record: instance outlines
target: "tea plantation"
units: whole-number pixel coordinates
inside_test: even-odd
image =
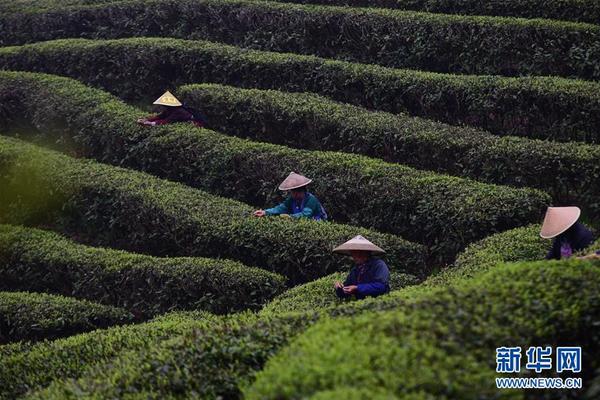
[[[600,250],[600,2],[591,0],[227,0],[0,0],[0,400],[19,399],[551,399],[600,399],[600,260],[575,257]],[[581,378],[582,388],[548,389],[498,389],[497,348],[530,346],[581,346],[581,371],[562,374],[555,369],[537,372],[523,366],[510,377]],[[391,292],[362,300],[337,298],[332,284],[348,275],[352,259],[332,253],[333,248],[360,234],[386,250]],[[595,243],[568,259],[545,261],[551,242],[539,236],[547,206],[580,206],[582,222],[594,232]],[[277,186],[292,170],[314,179],[310,187],[327,209],[328,221],[253,216],[253,210],[272,207],[284,198]],[[205,116],[204,127],[185,122],[149,127],[136,122],[151,113],[152,102],[167,90]]]

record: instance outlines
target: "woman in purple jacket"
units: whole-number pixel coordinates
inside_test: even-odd
[[[578,221],[581,211],[578,207],[548,207],[542,228],[540,234],[541,237],[547,239],[553,239],[552,245],[545,259],[553,259],[570,258],[573,254],[586,248],[593,243],[593,233]]]
[[[373,256],[386,253],[385,251],[361,236],[357,236],[347,242],[335,248],[333,252],[340,254],[350,255],[353,258],[355,265],[351,270],[347,278],[343,283],[338,281],[334,282],[334,288],[338,297],[343,298],[354,296],[358,299],[363,299],[368,296],[375,297],[389,292],[390,288],[389,283],[390,275],[389,270],[384,261]]]

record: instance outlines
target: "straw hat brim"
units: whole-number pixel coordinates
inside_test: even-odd
[[[312,179],[307,179],[309,180],[305,182],[300,184],[294,185],[286,185],[282,184],[279,186],[279,190],[283,191],[287,191],[299,188],[306,186],[312,182]]]
[[[545,239],[551,239],[565,232],[577,222],[581,214],[581,210],[577,207],[550,207],[547,212],[541,229],[540,236]]]
[[[385,254],[385,251],[379,247],[373,244],[351,244],[345,243],[333,249],[333,252],[338,254],[351,255],[351,251],[367,251],[374,255],[378,255]]]

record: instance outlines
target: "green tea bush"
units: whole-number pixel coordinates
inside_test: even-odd
[[[114,250],[84,246],[53,233],[40,230],[0,224],[0,290],[25,290],[61,294],[126,308],[138,316],[145,317],[177,309],[202,309],[216,313],[223,313],[250,308],[258,308],[265,302],[283,291],[285,282],[282,276],[257,268],[252,268],[233,261],[218,259],[194,258],[160,258]]]
[[[583,368],[581,376],[584,381],[592,377],[600,362],[599,332],[594,328],[600,314],[600,262],[569,260],[506,264],[454,286],[427,288],[405,294],[404,299],[395,309],[378,313],[363,313],[354,317],[322,319],[269,361],[254,383],[244,391],[246,399],[294,399],[307,398],[322,391],[355,388],[387,391],[399,397],[438,399],[473,398],[486,399],[499,398],[495,384],[495,348],[502,346],[557,346],[575,343],[583,349]],[[539,392],[530,395],[514,391],[505,393],[506,398],[538,398]],[[582,398],[581,391],[561,392],[561,398]],[[523,368],[520,376],[528,376]]]
[[[348,273],[338,272],[305,284],[297,286],[283,293],[265,305],[261,311],[261,315],[279,314],[290,312],[308,312],[325,309],[351,301],[338,298],[334,292],[333,285],[335,281],[344,281]],[[419,283],[418,279],[413,275],[391,272],[390,275],[390,291],[396,290]]]
[[[157,128],[140,127],[134,121],[141,116],[140,111],[127,106],[105,93],[91,89],[71,80],[43,75],[3,72],[0,76],[0,93],[10,93],[10,98],[21,99],[19,106],[6,99],[0,102],[13,115],[18,112],[49,138],[64,137],[66,131],[72,145],[79,154],[105,162],[127,166],[259,206],[270,206],[281,198],[275,191],[276,185],[292,170],[305,174],[316,181],[311,188],[321,200],[333,220],[367,227],[403,236],[410,240],[428,244],[437,258],[450,258],[468,243],[496,232],[538,220],[543,208],[551,201],[546,194],[535,190],[494,186],[413,169],[400,165],[350,154],[296,150],[276,145],[253,142],[203,129],[192,128],[187,124]]]
[[[317,4],[359,7],[357,6],[376,7],[431,12],[436,13],[470,15],[481,15],[555,19],[598,24],[600,20],[600,4],[594,0],[562,0],[558,1],[538,0],[496,0],[492,1],[470,0],[276,0],[280,2],[288,2],[304,4]]]
[[[422,276],[427,274],[423,261],[424,247],[394,236],[352,226],[308,220],[297,221],[280,218],[256,218],[251,216],[252,209],[243,203],[215,196],[180,184],[159,179],[146,174],[85,160],[79,160],[11,138],[0,136],[0,216],[0,223],[46,226],[89,244],[107,246],[160,256],[201,256],[230,258],[282,274],[293,284],[309,281],[347,267],[344,258],[330,252],[335,246],[359,234],[369,238],[387,250],[386,260],[393,269]]]
[[[585,205],[588,199],[592,209],[600,208],[596,198],[600,191],[600,146],[577,143],[555,143],[511,137],[498,137],[474,128],[450,126],[442,123],[401,115],[369,111],[362,108],[335,102],[313,94],[244,89],[214,84],[180,86],[176,93],[188,104],[202,110],[213,129],[232,135],[295,147],[352,152],[410,165],[414,167],[474,178],[497,184],[536,187],[551,193],[557,203],[567,204],[576,200]]]
[[[125,310],[110,306],[102,305],[83,300],[78,300],[66,297],[41,293],[19,292],[0,292],[0,344],[15,341],[34,341],[44,339],[54,339],[96,329],[134,321],[134,316]]]
[[[130,38],[121,40],[93,41],[79,39],[61,40],[18,47],[0,48],[0,67],[7,69],[37,71],[69,76],[110,91],[124,98],[153,100],[169,88],[188,83],[211,82],[258,88],[319,93],[343,102],[395,113],[405,112],[453,124],[478,126],[498,135],[513,135],[564,141],[575,140],[599,143],[598,130],[600,123],[600,83],[549,77],[508,78],[495,76],[463,76],[408,70],[402,70],[325,59],[302,55],[273,53],[242,49],[217,43],[160,38]]]
[[[172,313],[146,323],[112,328],[85,333],[58,340],[39,342],[19,351],[15,351],[2,358],[0,365],[0,399],[12,400],[27,393],[47,386],[55,380],[78,378],[96,364],[108,361],[125,351],[157,346],[160,342],[174,337],[193,328],[208,327],[216,321],[216,317],[208,313],[196,314]]]
[[[221,0],[132,0],[89,6],[59,8],[49,11],[9,14],[0,19],[3,34],[0,44],[6,45],[69,37],[107,38],[155,36],[213,40],[241,46],[281,52],[290,52],[338,58],[353,61],[442,72],[477,74],[570,76],[586,79],[600,79],[600,26],[588,24],[554,21],[491,17],[445,15],[393,10],[298,5],[259,1]]]

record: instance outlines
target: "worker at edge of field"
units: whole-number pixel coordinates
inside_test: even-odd
[[[359,235],[333,249],[333,253],[348,255],[352,257],[355,265],[350,271],[347,277],[343,283],[339,281],[334,282],[334,289],[338,297],[343,298],[347,298],[353,295],[358,299],[363,299],[368,296],[376,297],[389,292],[390,288],[389,284],[390,276],[389,270],[385,262],[380,258],[375,256],[385,254],[385,251],[362,236]]]
[[[327,214],[317,197],[307,191],[307,186],[312,180],[292,171],[285,180],[279,185],[279,190],[289,192],[289,194],[283,202],[276,206],[265,210],[261,209],[254,211],[253,215],[257,217],[272,216],[276,215],[295,218],[305,218],[317,220],[327,220]]]
[[[540,234],[541,237],[547,239],[553,239],[552,245],[545,259],[559,259],[571,257],[575,252],[583,250],[589,246],[593,240],[593,235],[591,231],[578,221],[582,211],[577,207],[572,206],[570,207],[548,207]]]
[[[137,119],[137,122],[142,125],[155,126],[179,122],[193,122],[195,126],[202,127],[206,125],[205,119],[198,110],[181,103],[171,92],[167,91],[157,99],[153,104],[158,107],[157,114],[149,117]]]

